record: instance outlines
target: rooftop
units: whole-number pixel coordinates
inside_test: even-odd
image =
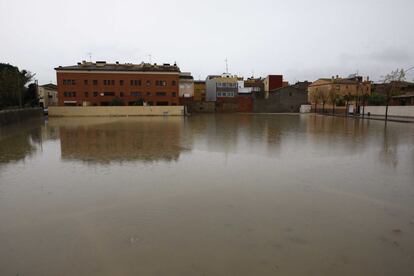
[[[175,63],[172,65],[168,63],[160,64],[159,65],[155,63],[153,64],[143,62],[139,64],[126,63],[122,64],[118,62],[114,63],[107,63],[106,61],[102,61],[90,62],[84,61],[77,64],[78,65],[66,66],[60,66],[55,68],[55,70],[60,71],[125,71],[148,72],[180,72],[179,67]]]
[[[55,84],[49,83],[48,84],[40,85],[40,87],[42,87],[46,89],[53,90],[57,90],[57,86]]]

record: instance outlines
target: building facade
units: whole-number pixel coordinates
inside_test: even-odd
[[[143,104],[152,105],[179,105],[179,81],[180,69],[175,65],[165,64],[161,65],[144,63],[138,64],[133,64],[129,63],[123,64],[118,63],[110,64],[103,61],[97,61],[96,63],[84,61],[73,66],[60,66],[56,68],[57,76],[58,105],[62,106],[67,105],[80,106],[133,105],[139,105]]]
[[[217,75],[211,75],[207,77],[206,82],[206,101],[219,101],[226,102],[237,97],[238,91],[238,77],[227,73],[225,73],[219,76]]]
[[[283,87],[283,75],[269,75],[263,80],[264,88],[264,97],[267,98],[268,98],[269,94],[269,92],[279,88]]]
[[[264,79],[251,77],[251,78],[246,79],[244,82],[244,87],[251,87],[252,89],[252,95],[256,98],[264,98]]]
[[[198,81],[194,81],[194,101],[201,102],[201,101],[205,101],[206,91],[206,85],[205,81],[197,80]]]
[[[194,80],[191,74],[192,73],[186,72],[182,72],[184,73],[180,73],[179,80],[179,97],[182,98],[193,98],[194,96]]]
[[[300,112],[300,106],[308,103],[307,87],[302,83],[296,83],[298,84],[283,87],[269,92],[269,95],[267,99],[255,99],[253,106],[253,112],[258,113],[266,113],[289,112]]]
[[[41,85],[37,87],[37,94],[39,101],[40,106],[44,108],[48,107],[49,106],[57,106],[58,104],[58,97],[57,86],[53,84],[49,84]]]
[[[358,104],[363,95],[371,95],[371,82],[368,76],[365,80],[360,76],[354,76],[347,78],[341,78],[337,76],[330,78],[321,78],[309,85],[308,90],[308,99],[311,104],[320,103],[324,101],[329,104],[329,99],[331,94],[335,94],[337,98],[342,100],[347,98],[350,103]]]

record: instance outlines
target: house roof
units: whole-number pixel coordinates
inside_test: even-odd
[[[40,87],[42,87],[46,89],[53,90],[57,90],[57,86],[54,84],[50,83],[48,84],[40,85]]]

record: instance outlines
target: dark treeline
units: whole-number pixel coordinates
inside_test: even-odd
[[[38,102],[36,92],[36,84],[32,82],[34,75],[30,72],[26,70],[22,70],[20,71],[18,67],[8,64],[0,63],[0,108],[13,107],[28,107],[37,106]]]

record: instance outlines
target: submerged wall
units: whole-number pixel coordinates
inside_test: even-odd
[[[388,111],[388,116],[411,117],[414,117],[414,106],[389,106]],[[385,114],[386,107],[384,106],[366,106],[365,109],[365,114],[369,113],[368,112],[372,115],[379,115],[384,116]]]
[[[27,120],[34,118],[41,118],[43,115],[43,109],[39,108],[23,108],[25,109],[20,109],[4,110],[0,111],[0,125],[4,125],[21,122]]]
[[[49,107],[48,112],[50,117],[85,117],[108,116],[184,116],[184,106],[88,106],[84,107],[66,106],[58,106],[56,107]]]

